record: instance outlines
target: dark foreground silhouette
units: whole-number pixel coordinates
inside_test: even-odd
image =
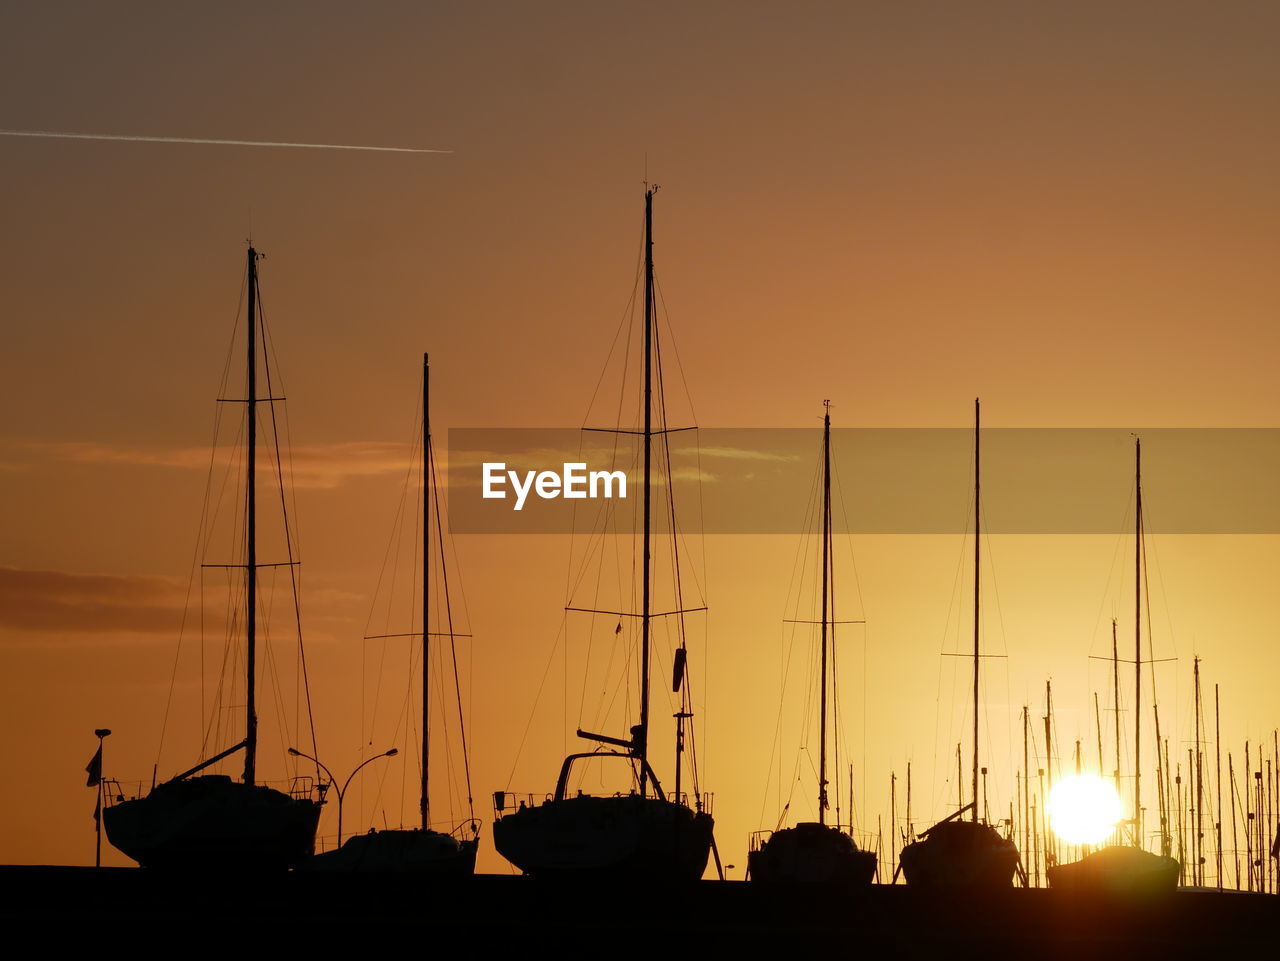
[[[1274,958],[1280,898],[1269,895],[1184,890],[1146,898],[1087,897],[1063,891],[1013,888],[985,892],[933,891],[905,886],[755,885],[748,882],[703,881],[657,885],[611,883],[574,884],[511,876],[481,875],[442,883],[407,874],[354,875],[298,872],[252,875],[191,875],[122,868],[0,867],[0,917],[10,935],[79,930],[107,943],[185,944],[196,931],[245,929],[300,948],[373,938],[365,946],[375,948],[380,940],[464,931],[469,951],[488,945],[585,951],[595,957],[652,953],[654,945],[681,943],[736,951],[749,958],[764,950],[823,946],[842,947],[841,957],[920,958],[1255,958]]]

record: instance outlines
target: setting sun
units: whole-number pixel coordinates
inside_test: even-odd
[[[1121,802],[1113,784],[1096,775],[1076,775],[1065,778],[1054,785],[1048,800],[1048,810],[1051,829],[1062,839],[1072,843],[1095,844],[1104,840],[1111,834],[1121,817]]]

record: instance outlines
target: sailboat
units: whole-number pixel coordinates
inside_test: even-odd
[[[509,810],[507,792],[495,792],[494,844],[499,853],[524,873],[538,877],[647,879],[660,881],[697,880],[704,873],[713,844],[713,820],[696,790],[691,808],[679,791],[687,722],[692,716],[687,690],[687,651],[682,637],[674,658],[672,689],[683,698],[677,717],[675,789],[665,793],[650,761],[651,631],[653,618],[664,616],[682,617],[685,611],[657,612],[653,611],[654,469],[655,446],[666,433],[660,367],[654,363],[657,337],[652,218],[654,188],[646,185],[644,215],[643,429],[619,432],[639,435],[643,459],[643,522],[637,538],[641,556],[640,611],[611,612],[640,618],[639,717],[626,738],[576,731],[578,736],[612,749],[570,754],[562,764],[553,795],[542,803],[519,801],[516,810]],[[629,767],[633,785],[629,792],[598,796],[569,790],[574,763],[586,759],[614,760]]]
[[[1010,886],[1019,864],[1018,850],[1012,840],[1001,836],[995,827],[980,819],[979,798],[980,755],[979,749],[980,693],[980,600],[981,521],[980,402],[975,398],[974,457],[974,586],[973,691],[972,801],[942,821],[921,832],[918,840],[905,846],[900,853],[900,867],[908,884],[932,887],[994,888]]]
[[[335,850],[316,855],[303,866],[306,870],[347,872],[400,873],[433,876],[468,876],[473,874],[479,841],[479,822],[472,816],[446,833],[431,829],[430,786],[430,755],[431,725],[429,673],[432,637],[455,639],[447,585],[447,566],[444,561],[438,485],[430,430],[429,357],[424,353],[422,378],[422,446],[424,462],[421,511],[422,580],[421,589],[422,630],[421,637],[421,721],[422,725],[420,799],[421,827],[414,829],[386,829],[353,836]],[[444,632],[431,632],[428,620],[432,538],[431,519],[435,516],[442,583]],[[461,748],[464,754],[467,749],[464,729]],[[467,801],[470,806],[471,793],[468,779]]]
[[[820,661],[820,735],[817,807],[818,822],[802,822],[770,833],[765,837],[754,836],[748,856],[748,877],[760,883],[795,883],[818,882],[869,885],[875,873],[877,860],[875,852],[860,850],[852,837],[839,826],[826,823],[830,805],[827,788],[828,693],[831,688],[829,673],[831,646],[834,640],[834,569],[832,553],[830,423],[829,401],[824,401],[822,499]]]
[[[270,367],[260,300],[257,251],[251,246],[247,249],[247,377],[246,418],[244,562],[217,566],[243,569],[245,592],[245,731],[243,739],[135,798],[114,797],[102,813],[108,841],[144,867],[178,869],[284,870],[312,855],[322,800],[309,788],[286,793],[258,783],[257,640],[259,568],[282,565],[259,563],[257,553],[257,428],[259,404],[272,404],[280,398],[258,396],[258,347],[261,340],[263,367],[270,387]],[[241,751],[245,762],[241,779],[200,772]]]
[[[1134,788],[1131,844],[1120,843],[1103,847],[1074,862],[1049,866],[1045,872],[1051,887],[1088,890],[1122,894],[1150,893],[1175,890],[1180,872],[1180,864],[1175,858],[1146,851],[1143,846],[1141,791],[1142,617],[1144,566],[1144,537],[1141,478],[1141,440],[1135,437],[1135,569]],[[1121,760],[1117,751],[1117,769]],[[1117,702],[1117,733],[1119,717]]]

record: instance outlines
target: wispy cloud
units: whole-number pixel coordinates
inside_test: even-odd
[[[301,488],[334,488],[351,479],[403,472],[410,467],[411,450],[407,444],[372,441],[358,441],[294,447],[284,462],[286,473],[292,473],[294,486]],[[209,448],[129,446],[89,442],[25,442],[21,446],[35,456],[78,463],[129,466],[144,466],[206,470],[212,461]],[[213,464],[226,465],[238,451],[224,447],[213,452]],[[13,469],[15,465],[11,461],[6,467]]]
[[[684,456],[697,456],[731,460],[773,462],[787,463],[795,462],[799,459],[799,455],[782,453],[761,449],[750,449],[719,446],[709,446],[695,449],[688,449],[681,452]]]
[[[44,632],[93,633],[133,632],[150,633],[176,632],[182,617],[183,591],[173,580],[159,576],[92,574],[0,567],[0,627]]]

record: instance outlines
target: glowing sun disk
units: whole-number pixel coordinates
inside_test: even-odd
[[[1047,803],[1050,825],[1055,834],[1067,842],[1079,844],[1095,844],[1104,840],[1111,834],[1122,815],[1121,802],[1112,783],[1096,775],[1073,775],[1058,781],[1051,790]]]

